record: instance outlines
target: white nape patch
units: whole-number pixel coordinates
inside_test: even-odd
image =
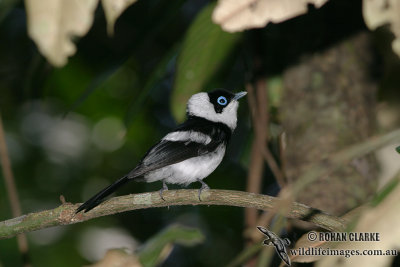
[[[147,173],[145,177],[146,182],[152,182],[156,181],[163,180],[167,183],[172,184],[180,184],[187,185],[197,181],[197,179],[203,179],[212,173],[218,166],[221,162],[224,156],[226,148],[225,144],[221,144],[214,152],[208,153],[204,155],[191,158],[175,164],[170,165],[160,169]]]
[[[172,141],[187,141],[199,143],[206,145],[210,143],[211,141],[211,137],[203,133],[194,131],[177,131],[168,134],[161,140]]]
[[[187,106],[187,114],[203,118],[215,122],[220,122],[225,124],[232,130],[236,129],[237,121],[237,111],[239,104],[237,100],[233,100],[225,107],[221,113],[217,113],[214,108],[214,105],[210,101],[209,97],[207,93],[202,92],[194,95],[189,99]]]

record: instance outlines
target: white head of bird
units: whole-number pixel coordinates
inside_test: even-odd
[[[235,94],[225,90],[220,89],[207,93],[203,92],[195,94],[190,98],[187,104],[187,114],[190,116],[194,116],[206,119],[213,122],[218,122],[226,124],[232,131],[236,128],[237,120],[237,110],[239,105],[238,100],[247,94],[247,92],[240,92]]]

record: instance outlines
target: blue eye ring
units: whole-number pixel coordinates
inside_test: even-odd
[[[219,96],[217,100],[218,104],[225,106],[226,105],[228,101],[227,101],[226,97],[222,96]]]

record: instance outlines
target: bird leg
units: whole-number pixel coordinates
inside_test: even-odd
[[[196,180],[202,184],[202,185],[200,189],[199,188],[198,196],[200,202],[201,200],[201,192],[204,190],[209,190],[210,188],[207,184],[200,179],[198,179]]]
[[[163,182],[163,186],[160,190],[159,192],[161,199],[165,201],[164,197],[163,196],[163,192],[168,190],[168,188],[164,180]]]

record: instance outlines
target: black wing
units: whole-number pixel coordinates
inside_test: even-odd
[[[131,171],[128,175],[129,178],[133,178],[141,176],[148,172],[162,168],[166,166],[180,162],[193,157],[201,155],[206,153],[205,145],[193,142],[177,142],[167,141],[163,140],[157,144],[148,152],[135,169]]]
[[[230,138],[231,132],[227,126],[220,123],[216,123],[197,117],[190,117],[186,122],[178,126],[175,131],[192,131],[201,132],[211,137],[211,141],[207,144],[200,143],[189,141],[172,141],[162,140],[150,149],[148,153],[143,158],[136,168],[131,171],[128,175],[129,178],[133,178],[141,176],[148,172],[162,168],[188,159],[194,157],[204,155],[213,151],[220,145],[224,143],[226,144]]]
[[[129,178],[133,178],[141,176],[148,172],[162,168],[172,164],[178,163],[193,157],[204,155],[213,151],[223,142],[217,141],[212,141],[207,144],[203,144],[195,142],[188,141],[184,142],[170,141],[163,140],[154,146],[146,155],[135,169],[131,171],[128,175]]]

